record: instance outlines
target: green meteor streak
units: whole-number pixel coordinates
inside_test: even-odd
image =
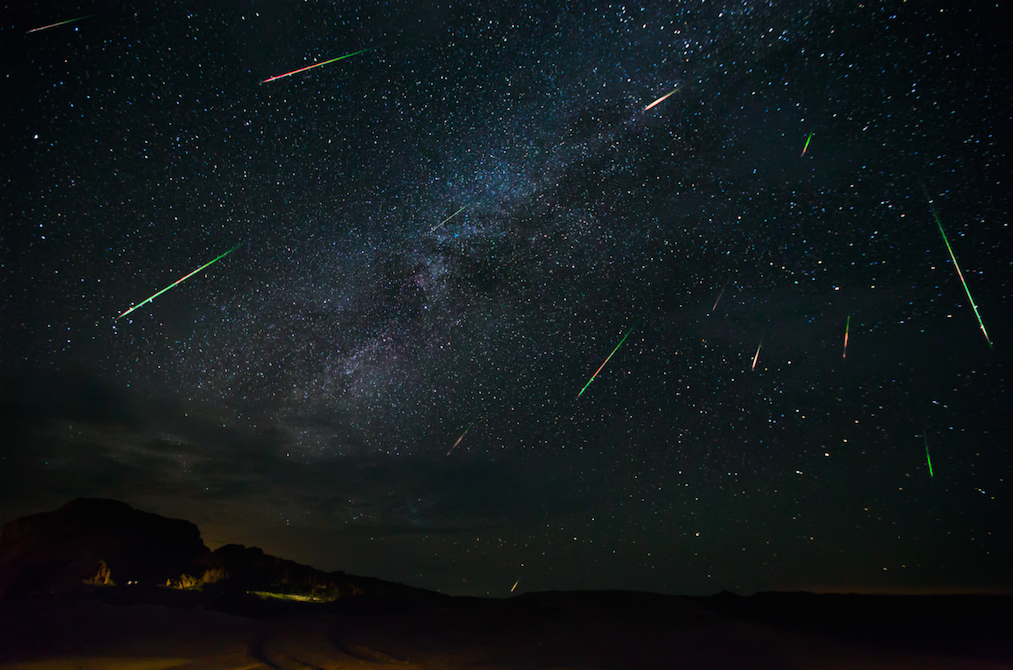
[[[933,474],[930,456],[929,457],[929,452],[927,440],[927,436],[923,430],[923,437],[925,441],[926,456],[929,470],[930,472],[930,478],[934,476]]]
[[[611,358],[622,345],[632,331],[637,326],[638,320],[626,333],[618,344],[584,386],[578,395],[578,399],[594,380],[598,374],[605,366]]]
[[[91,17],[95,15],[87,15],[84,16],[59,22],[43,26],[26,31],[26,34],[37,32],[83,20]]]
[[[802,152],[801,156],[804,156],[814,133],[810,132]]]
[[[355,56],[375,49],[379,47],[372,47],[351,53],[325,61],[304,67],[279,75],[267,78],[260,83],[267,83],[302,72],[347,58]]]
[[[978,322],[981,330],[990,348],[993,346],[988,334],[984,326],[977,307],[969,291],[969,289],[958,264],[951,246],[948,240],[932,201],[923,183],[922,187],[929,202],[930,208],[950,255],[960,280],[964,288]]]
[[[150,297],[142,302],[130,308],[118,316],[116,320],[120,319],[151,301],[195,274],[206,268],[219,260],[241,246],[242,242],[224,253],[178,280]]]
[[[465,205],[451,215],[447,217],[436,226],[432,228],[430,232],[434,232],[456,216],[467,208],[467,205]]]

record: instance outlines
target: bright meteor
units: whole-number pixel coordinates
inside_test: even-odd
[[[650,104],[645,107],[643,111],[647,111],[656,106],[672,95],[678,91],[682,87],[677,87],[677,88],[656,100]]]
[[[757,363],[759,354],[762,347],[762,335],[752,362],[751,370],[754,371]]]
[[[365,49],[315,64],[307,66],[282,74],[265,79],[261,83],[267,83],[296,74],[318,67],[325,65],[347,58],[361,54],[372,50],[379,47],[371,47],[366,49]]]
[[[183,277],[150,297],[142,302],[135,305],[116,317],[116,321],[120,319],[151,301],[195,274],[206,268],[219,260],[241,246],[242,242],[224,253]]]
[[[805,145],[802,151],[801,156],[804,157],[810,142],[813,135],[813,134],[814,133],[810,132],[805,144]]]
[[[578,399],[594,380],[598,374],[605,366],[611,358],[622,345],[632,331],[637,325],[637,321],[626,333],[615,348],[591,377],[578,394]]]
[[[977,307],[969,291],[969,289],[948,240],[932,201],[924,184],[922,186],[930,206],[931,211],[946,245],[959,278],[964,288],[978,322],[981,330],[990,348],[992,347],[992,343],[984,326]]]
[[[923,436],[925,443],[926,456],[929,470],[931,479],[934,475],[933,474],[929,452],[929,449],[927,439],[927,435],[923,429]]]
[[[72,23],[89,18],[95,15],[92,14],[51,24],[28,30],[26,34],[34,33],[56,27]]]

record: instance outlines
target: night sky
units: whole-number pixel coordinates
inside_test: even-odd
[[[78,496],[118,498],[144,510],[194,521],[211,548],[235,541],[304,563],[460,594],[504,596],[530,590],[623,588],[686,594],[795,589],[874,592],[1013,591],[1013,359],[1013,240],[1010,227],[1013,135],[1013,25],[999,3],[805,2],[477,3],[163,2],[23,3],[2,13],[2,314],[2,520],[54,508]],[[121,313],[236,246],[234,251],[121,319]],[[933,215],[934,207],[981,317],[981,327]],[[369,51],[273,81],[268,78],[361,50]]]

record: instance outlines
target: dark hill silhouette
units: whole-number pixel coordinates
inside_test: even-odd
[[[236,603],[235,594],[255,593],[311,601],[332,601],[341,597],[369,593],[385,597],[438,594],[373,578],[356,578],[339,571],[330,574],[296,562],[270,555],[257,548],[230,543],[212,552],[203,544],[198,527],[187,521],[167,518],[135,509],[120,501],[82,498],[70,502],[59,509],[12,520],[0,529],[0,598],[74,592],[101,587],[133,587],[133,591],[162,587],[191,591],[207,591],[209,603]],[[181,603],[182,599],[162,594],[161,600]],[[121,600],[128,595],[116,593],[115,597]]]
[[[421,670],[460,668],[583,668],[590,670],[849,668],[964,670],[1013,669],[1011,598],[1001,596],[884,596],[765,593],[745,597],[726,592],[710,597],[689,597],[622,591],[524,593],[505,599],[452,597],[378,579],[322,571],[236,544],[209,551],[194,524],[143,512],[117,501],[78,499],[55,511],[14,520],[0,528],[0,665],[26,668],[71,667],[129,670],[172,668],[413,668]]]
[[[168,579],[179,576],[183,568],[209,551],[202,541],[197,526],[187,521],[172,519],[134,509],[126,504],[115,500],[82,498],[71,501],[59,509],[12,520],[0,528],[0,598],[42,592],[59,592],[81,588],[84,584],[139,583],[164,583]]]

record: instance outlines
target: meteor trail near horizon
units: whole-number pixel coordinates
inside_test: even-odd
[[[511,593],[514,592],[514,591],[519,583],[520,579],[519,577],[518,579],[513,586],[510,591]]]
[[[934,477],[932,469],[930,456],[929,453],[929,449],[927,441],[927,435],[923,427],[923,436],[925,443],[926,456],[929,470],[930,474],[930,478]]]
[[[446,218],[436,226],[432,228],[430,232],[434,232],[456,216],[465,209],[466,209],[467,205],[465,205],[455,212]]]
[[[465,430],[453,445],[447,453],[448,457],[475,424],[477,421],[477,419],[471,423]]]
[[[805,144],[805,145],[802,151],[801,156],[804,157],[814,132],[810,132]]]
[[[286,73],[271,77],[261,81],[261,84],[267,83],[296,74],[318,67],[367,52],[375,49],[379,47],[371,47],[331,59],[300,68]]]
[[[56,27],[72,23],[89,18],[95,15],[92,14],[51,24],[32,29],[26,31],[26,34],[34,33]]]
[[[232,252],[236,249],[243,245],[240,243],[219,256],[198,268],[150,297],[125,311],[115,319],[118,320],[151,301],[195,274],[206,268]]]
[[[643,111],[647,111],[656,106],[675,93],[680,90],[681,86],[680,86],[646,106]]]
[[[615,348],[591,377],[578,394],[578,398],[581,397],[584,392],[594,380],[598,374],[605,366],[611,358],[622,345],[625,341],[634,328],[635,329],[639,322],[639,319],[626,333]]]
[[[961,282],[964,288],[978,322],[981,330],[990,348],[993,346],[988,334],[984,326],[977,307],[969,291],[969,289],[961,271],[937,213],[932,200],[923,182],[921,185],[930,206],[931,211],[939,229]]]

